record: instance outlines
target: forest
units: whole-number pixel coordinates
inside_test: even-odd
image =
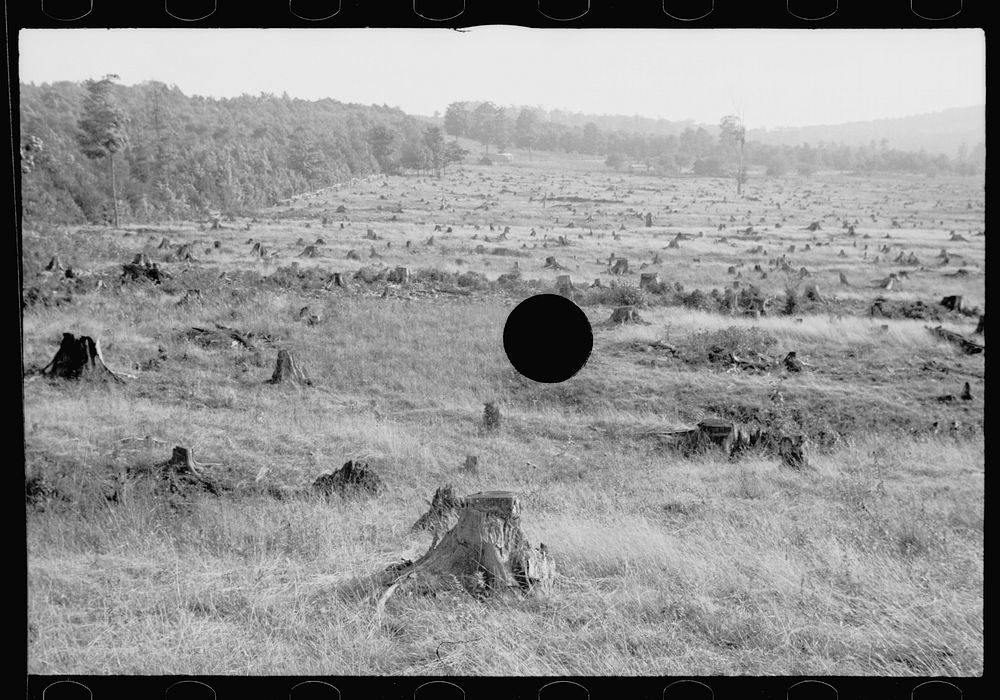
[[[218,99],[184,94],[179,88],[153,81],[131,86],[120,85],[112,74],[96,81],[20,85],[21,214],[32,219],[61,223],[147,221],[207,215],[211,212],[237,214],[357,177],[413,171],[440,174],[449,163],[462,161],[470,154],[458,139],[469,139],[483,145],[483,155],[516,147],[527,150],[529,161],[536,150],[601,157],[609,168],[638,168],[655,175],[729,176],[735,174],[737,156],[731,139],[689,126],[677,136],[602,129],[591,121],[581,126],[548,121],[536,111],[522,108],[515,114],[490,102],[453,102],[441,119],[416,117],[389,106],[345,104],[332,99],[310,101],[269,94]],[[827,143],[775,146],[748,140],[739,154],[741,172],[755,171],[769,177],[811,174],[823,169],[862,174],[890,173],[975,175],[985,170],[985,144],[962,147],[953,157],[893,149],[885,142],[858,147]]]

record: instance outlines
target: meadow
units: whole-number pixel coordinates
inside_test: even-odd
[[[452,167],[441,179],[416,175],[371,178],[290,200],[270,209],[197,221],[107,227],[24,224],[23,350],[26,475],[49,483],[61,496],[27,504],[29,672],[42,674],[803,675],[978,675],[983,672],[984,354],[966,355],[927,330],[938,325],[972,338],[986,300],[983,178],[859,177],[843,174],[751,179],[741,197],[731,180],[657,177],[611,171],[599,163],[540,154],[532,163]],[[447,483],[463,494],[503,488],[520,494],[527,537],[545,543],[558,568],[552,589],[515,599],[395,596],[377,610],[369,577],[394,562],[426,552],[431,535],[409,532],[436,488]],[[123,467],[166,460],[173,445],[188,445],[202,462],[300,487],[351,459],[369,464],[388,486],[378,497],[195,497],[181,510],[151,492],[116,503],[106,499]],[[588,365],[564,384],[537,384],[520,376],[506,360],[501,341],[506,314],[532,293],[555,293],[558,275],[569,275],[595,333]],[[771,453],[683,455],[664,441],[663,434],[709,417],[756,422],[808,436],[809,467],[792,471]],[[131,375],[122,383],[59,382],[33,373],[51,360],[65,331],[99,338],[109,368]],[[751,371],[708,360],[711,345],[759,342],[774,366]],[[184,333],[215,324],[236,328],[255,339],[255,348],[204,347]],[[314,386],[267,385],[279,347],[291,350],[313,379]],[[142,252],[173,276],[161,284],[119,280],[122,265]],[[726,289],[752,292],[768,302],[763,316],[719,307]],[[900,310],[922,301],[937,317],[870,312],[875,297]],[[612,308],[634,302],[643,324],[609,324]],[[500,429],[482,430],[483,405],[492,400],[502,408]],[[963,295],[966,315],[939,307],[946,295]],[[779,360],[793,350],[807,367],[789,372]],[[609,256],[628,258],[628,273],[609,273]],[[168,255],[188,243],[194,260],[170,262]],[[662,285],[640,290],[640,274],[656,272]],[[43,270],[54,255],[74,274]],[[408,280],[388,281],[396,267],[407,267]],[[968,381],[972,399],[956,398]]]

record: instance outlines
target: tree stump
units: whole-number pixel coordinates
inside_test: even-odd
[[[409,282],[410,276],[408,268],[406,267],[398,266],[388,273],[387,280],[390,282],[400,284],[405,284]]]
[[[348,496],[366,492],[371,495],[377,495],[384,490],[384,484],[381,478],[364,463],[352,461],[348,461],[337,471],[323,473],[314,481],[311,487],[313,492],[329,498],[335,493],[344,496]]]
[[[452,528],[458,522],[458,514],[464,504],[463,500],[455,495],[452,485],[447,485],[437,488],[431,500],[429,510],[420,517],[413,525],[410,531],[415,532],[426,530],[433,533],[436,541],[443,534]]]
[[[802,372],[804,368],[802,362],[797,359],[795,351],[790,351],[784,359],[783,363],[786,369],[790,372]]]
[[[965,382],[964,384],[962,393],[960,395],[960,399],[968,401],[972,400],[971,387],[969,382]]]
[[[571,300],[574,300],[574,292],[572,283],[569,275],[559,275],[556,280],[556,283],[558,294]]]
[[[105,365],[99,343],[87,336],[76,337],[70,333],[64,333],[59,349],[52,360],[41,372],[45,376],[67,379],[81,379],[93,381],[106,381],[123,382],[122,378],[112,371]]]
[[[963,308],[963,295],[950,295],[942,298],[940,304],[947,310],[952,311],[961,312]]]
[[[479,462],[479,458],[477,455],[473,455],[469,454],[471,455],[467,455],[463,467],[467,472],[475,473],[478,469]]]
[[[317,313],[313,313],[309,306],[304,306],[299,311],[297,315],[297,320],[303,320],[310,326],[317,325],[321,320],[321,316]]]
[[[979,316],[979,321],[975,330],[974,333],[980,335],[984,336],[985,332],[985,313]]]
[[[483,427],[487,430],[495,430],[499,428],[501,419],[501,415],[499,407],[492,401],[484,404],[483,421]]]
[[[659,274],[655,272],[651,273],[641,273],[640,278],[640,289],[658,289],[661,284]]]
[[[699,422],[696,429],[688,433],[685,447],[687,452],[693,452],[700,451],[713,446],[721,447],[727,457],[732,455],[737,445],[740,433],[738,425],[732,421],[721,419],[710,418]]]
[[[850,284],[844,272],[840,272],[839,275],[840,280],[840,284],[843,286],[850,286]]]
[[[315,245],[307,245],[300,254],[299,257],[308,257],[312,258],[320,256],[318,250]]]
[[[612,274],[620,275],[628,273],[628,260],[624,258],[617,258],[614,263],[611,269]]]
[[[613,309],[609,322],[613,324],[636,323],[643,322],[634,306],[622,306]]]
[[[381,583],[390,587],[383,595],[383,601],[399,587],[403,592],[432,595],[440,592],[463,590],[477,597],[493,596],[513,592],[524,593],[549,587],[555,575],[555,565],[544,544],[532,547],[520,527],[521,503],[514,493],[506,491],[488,491],[465,496],[455,525],[418,560],[391,566],[382,573]]]
[[[795,470],[800,470],[809,466],[808,460],[804,452],[804,436],[799,435],[794,437],[788,436],[782,436],[779,442],[778,451],[783,463]]]
[[[267,383],[271,384],[288,383],[299,385],[312,385],[312,382],[303,368],[301,368],[289,352],[284,349],[279,350],[273,375]]]
[[[810,283],[806,285],[803,296],[807,299],[819,303],[824,303],[826,300],[822,295],[816,283]]]
[[[651,212],[647,212],[645,219],[645,225],[647,228],[652,227],[652,216]]]
[[[129,477],[151,476],[161,485],[165,485],[170,494],[186,496],[194,492],[205,492],[218,496],[222,489],[214,480],[207,477],[202,473],[202,467],[195,461],[191,447],[175,446],[169,459],[164,462],[150,466],[130,467],[124,473]],[[116,501],[122,494],[116,494]]]
[[[984,346],[969,340],[960,334],[947,330],[940,326],[933,328],[928,328],[932,334],[957,346],[966,354],[975,354],[984,352]]]

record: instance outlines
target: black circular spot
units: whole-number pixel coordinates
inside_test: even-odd
[[[537,382],[548,383],[562,382],[574,376],[587,362],[593,346],[593,335],[589,320],[584,312],[571,300],[555,294],[542,294],[533,296],[523,301],[509,313],[504,329],[503,340],[505,352],[513,367],[524,376]]]

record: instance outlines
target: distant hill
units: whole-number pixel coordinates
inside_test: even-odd
[[[884,138],[889,148],[910,151],[925,150],[929,153],[953,156],[964,142],[969,150],[985,140],[985,106],[954,108],[927,114],[839,124],[761,129],[749,124],[748,139],[762,144],[781,146],[799,146],[805,143],[815,146],[821,142],[854,146],[869,146],[873,140],[878,145]],[[666,136],[678,136],[686,129],[703,127],[714,136],[718,133],[717,124],[700,124],[692,120],[676,121],[638,116],[589,114],[529,107],[536,110],[542,119],[569,126],[581,127],[588,122],[595,123],[600,129]],[[520,106],[507,107],[515,114],[521,110]]]
[[[953,156],[963,143],[970,149],[985,140],[985,106],[950,109],[922,115],[829,125],[767,129],[748,129],[748,139],[771,145],[785,145],[792,146],[807,143],[814,145],[822,141],[829,143],[841,143],[851,146],[861,146],[886,140],[890,148],[912,151],[925,150],[930,153],[941,153]]]

